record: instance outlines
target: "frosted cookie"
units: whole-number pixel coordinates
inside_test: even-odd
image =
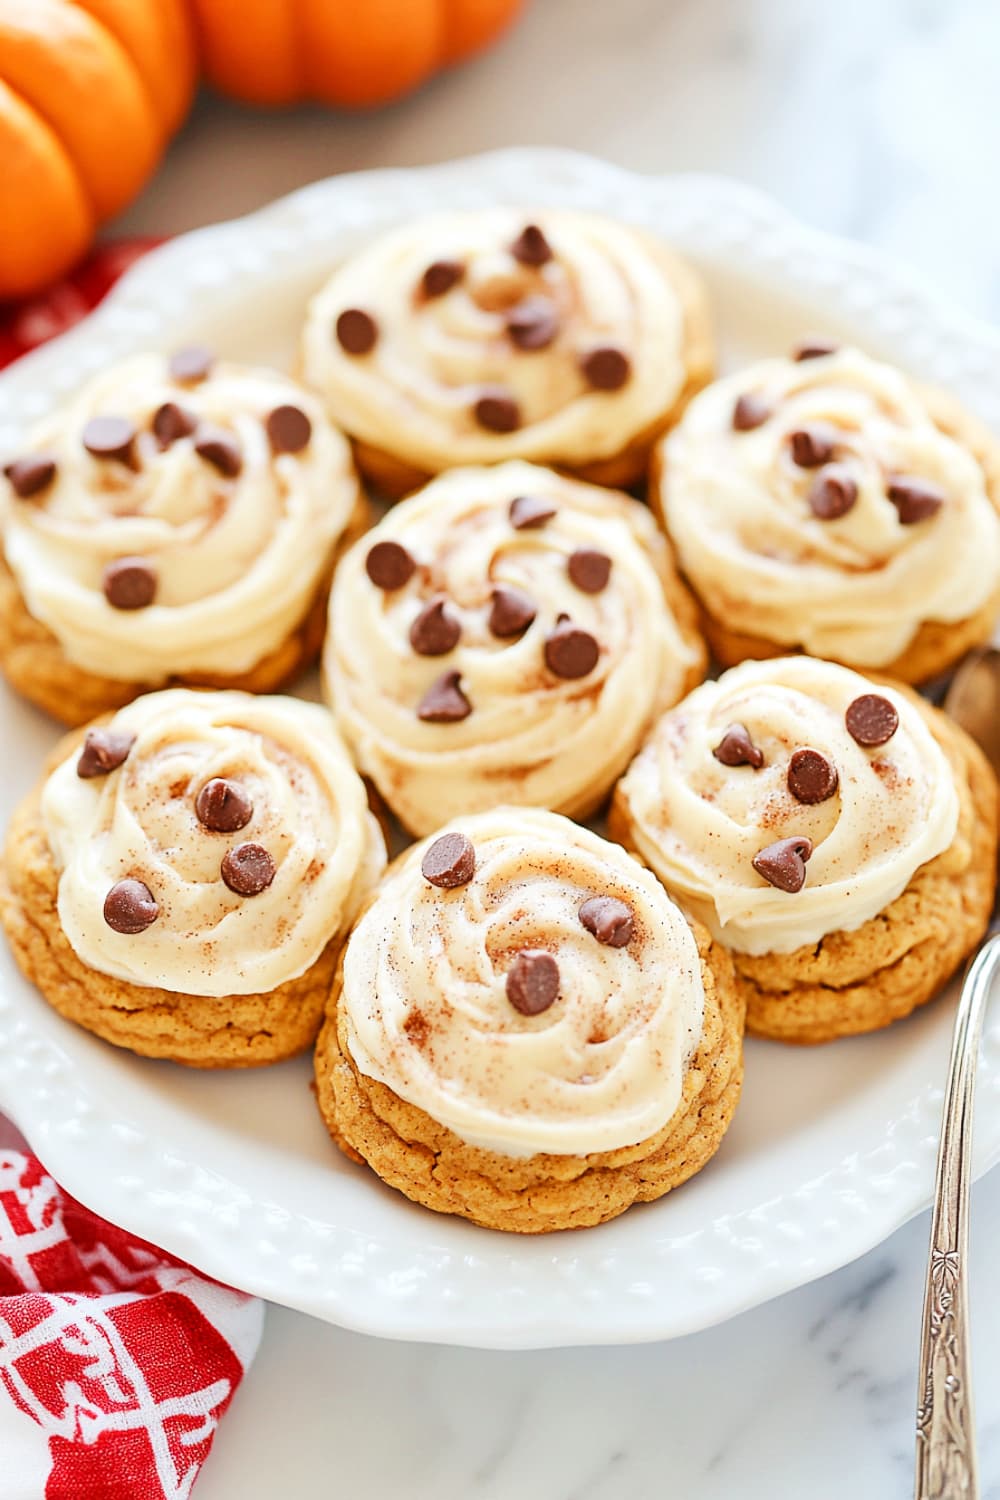
[[[533,804],[582,817],[600,805],[654,717],[704,676],[705,651],[694,627],[695,608],[672,568],[669,551],[645,507],[621,494],[567,479],[539,467],[513,463],[492,468],[452,470],[394,509],[344,557],[335,575],[324,660],[328,698],[358,762],[405,825],[417,834],[428,833],[457,814],[490,808],[501,802]]]
[[[817,343],[803,346],[793,358],[769,360],[713,384],[693,401],[679,426],[655,454],[651,494],[703,609],[704,627],[714,654],[724,665],[796,649],[912,682],[927,680],[988,637],[1000,606],[1000,471],[995,440],[980,423],[943,395],[917,385],[897,370],[852,349]]]
[[[508,807],[461,820],[405,853],[391,866],[347,941],[316,1052],[317,1098],[334,1141],[411,1199],[438,1211],[458,1214],[490,1227],[526,1233],[577,1227],[611,1219],[635,1202],[656,1199],[700,1170],[718,1148],[735,1108],[741,1084],[743,1010],[734,988],[730,960],[699,924],[689,924],[650,874],[617,847],[549,812]]]
[[[0,665],[18,690],[63,721],[74,725],[123,704],[146,688],[173,683],[267,691],[286,682],[317,653],[322,638],[325,600],[335,551],[344,536],[362,530],[366,513],[346,441],[330,424],[316,398],[278,372],[215,362],[205,349],[187,348],[171,356],[141,355],[106,371],[34,430],[24,452],[7,463],[0,486],[4,562],[0,561]]]
[[[106,1040],[136,1052],[202,1067],[234,1067],[273,1062],[308,1047],[317,1033],[342,938],[385,863],[385,847],[360,781],[325,709],[296,699],[172,690],[147,696],[61,743],[41,784],[18,808],[9,831],[0,888],[0,912],[17,961],[55,1010]]]
[[[931,999],[981,937],[990,918],[996,874],[997,792],[994,775],[976,745],[950,720],[905,688],[872,683],[849,669],[803,656],[740,665],[701,687],[661,719],[615,792],[611,830],[655,871],[671,894],[731,951],[752,1032],[794,1042],[815,1042],[880,1028]]]
[[[712,345],[705,297],[697,276],[651,236],[601,217],[551,209],[533,216],[515,209],[498,208],[416,219],[374,241],[340,266],[311,302],[303,336],[303,377],[322,394],[334,419],[354,438],[359,466],[386,494],[397,496],[416,488],[433,474],[455,465],[494,463],[519,458],[561,467],[591,481],[625,487],[643,476],[652,440],[677,417],[689,397],[712,375]]]

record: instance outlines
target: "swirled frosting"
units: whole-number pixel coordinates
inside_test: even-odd
[[[714,616],[730,629],[860,666],[886,666],[905,651],[924,621],[957,622],[985,606],[1000,581],[1000,523],[987,491],[983,469],[970,450],[938,428],[921,393],[902,373],[850,347],[818,358],[772,359],[717,382],[696,397],[666,444],[660,500],[684,570]],[[792,434],[817,430],[836,468],[855,488],[855,500],[843,514],[825,520],[813,512],[808,496],[825,471],[821,465],[796,463]],[[923,519],[913,519],[890,498],[890,487],[900,479],[933,486],[943,503]],[[742,431],[733,418],[741,396],[756,404],[761,421]]]
[[[402,820],[417,833],[427,832],[456,815],[509,801],[544,806],[571,813],[595,801],[627,763],[654,714],[679,698],[700,660],[700,644],[682,631],[665,600],[660,570],[668,565],[663,544],[645,508],[621,495],[516,462],[494,468],[450,471],[401,504],[346,554],[336,572],[324,662],[329,700],[362,769],[371,775]],[[593,670],[578,678],[561,678],[546,666],[546,643],[562,614],[591,635],[600,650]],[[446,615],[461,628],[454,647],[444,655],[421,655],[410,641],[419,612],[434,600],[446,600]],[[443,671],[456,672],[471,711],[459,722],[424,722],[417,713],[422,699]],[[388,540],[402,545],[417,565],[407,583],[387,591],[374,584],[365,567],[374,545]],[[491,630],[491,602],[498,587],[518,590],[536,611],[522,633],[500,637]],[[569,564],[575,551],[597,550],[611,565],[605,586],[592,593],[574,583]],[[511,501],[526,496],[544,503],[549,518],[519,530],[511,521]]]
[[[349,432],[430,472],[454,464],[496,462],[509,457],[578,464],[614,455],[669,411],[686,381],[684,308],[665,258],[633,229],[596,216],[550,210],[534,218],[552,255],[541,264],[524,263],[510,252],[527,222],[523,210],[498,209],[422,218],[383,236],[339,267],[311,302],[304,334],[304,377],[324,395],[334,416]],[[595,389],[582,368],[588,352],[609,345],[626,356],[629,375],[617,389]],[[475,405],[484,392],[496,392],[516,403],[519,419],[515,430],[490,431],[476,420]],[[374,344],[359,354],[343,348],[334,331],[345,310],[363,311],[374,324]],[[510,318],[519,314],[537,329],[539,318],[555,320],[549,341],[526,349],[509,334]],[[423,290],[427,268],[443,264],[459,274],[443,293],[430,296]]]
[[[506,807],[455,822],[475,850],[475,871],[468,883],[447,891],[430,884],[420,870],[427,844],[417,845],[389,871],[376,897],[356,925],[345,953],[341,1003],[351,1057],[360,1072],[382,1082],[468,1143],[515,1157],[544,1153],[579,1155],[637,1144],[666,1125],[680,1101],[684,1070],[702,1035],[704,993],[697,948],[688,924],[653,877],[619,848],[549,812]],[[559,998],[540,1014],[524,1015],[510,1003],[506,977],[523,949],[544,950],[559,966]],[[600,942],[580,921],[580,905],[597,894],[621,900],[633,913],[634,929],[629,943],[617,948]]]
[[[241,674],[281,645],[302,621],[360,495],[346,443],[312,395],[278,372],[220,363],[196,383],[173,380],[163,355],[137,356],[104,372],[33,430],[29,447],[54,459],[55,477],[40,493],[18,499],[13,487],[0,483],[6,556],[31,614],[52,631],[70,660],[87,670],[115,679],[156,683],[185,672]],[[140,558],[156,577],[155,598],[146,608],[114,608],[102,589],[107,566],[125,557]],[[96,455],[84,446],[83,435],[91,418],[114,415],[136,430],[131,463]],[[274,451],[266,430],[267,415],[290,404],[306,415],[312,433],[300,451]],[[195,450],[205,432],[236,444],[240,472],[230,475]],[[169,403],[182,409],[193,428],[163,445],[151,430],[155,412]]]
[[[950,846],[958,826],[958,798],[950,765],[922,714],[909,697],[888,687],[877,687],[848,669],[804,656],[745,663],[702,685],[660,720],[617,789],[632,844],[673,895],[731,949],[752,954],[793,951],[838,930],[854,930],[879,913],[901,894],[918,868]],[[801,890],[775,888],[753,867],[754,856],[786,838],[812,841]],[[897,710],[898,727],[885,743],[866,749],[848,730],[845,716],[852,702],[875,691]],[[818,751],[837,776],[836,790],[815,803],[803,803],[788,788],[790,757],[801,747]],[[763,759],[762,766],[723,764],[715,753],[732,725],[742,726]]]
[[[59,871],[58,910],[62,927],[76,955],[92,969],[138,985],[159,986],[178,993],[215,996],[266,992],[306,971],[333,937],[345,929],[386,862],[382,836],[368,808],[365,790],[325,709],[290,698],[170,690],[145,696],[115,714],[109,729],[136,738],[122,764],[104,775],[80,776],[78,750],[54,771],[42,792],[42,822]],[[199,790],[216,777],[233,782],[252,803],[252,816],[237,832],[212,831],[201,822],[195,808]],[[143,881],[160,910],[146,930],[131,934],[112,929],[102,913],[109,890],[123,879]],[[272,883],[254,895],[238,895],[219,874],[226,853],[245,842],[261,845],[274,865]]]

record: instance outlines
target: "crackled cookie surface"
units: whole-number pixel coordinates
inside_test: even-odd
[[[451,471],[400,505],[344,557],[335,577],[325,658],[327,689],[335,714],[360,763],[408,828],[427,833],[455,815],[513,800],[581,815],[596,806],[629,759],[651,719],[702,676],[705,652],[693,628],[694,610],[646,509],[625,496],[570,480],[535,466],[513,463],[492,468]]]

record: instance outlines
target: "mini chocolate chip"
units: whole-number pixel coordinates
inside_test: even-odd
[[[96,728],[88,731],[77,764],[77,775],[82,779],[90,779],[105,776],[123,764],[135,743],[136,735],[123,731],[118,731],[108,728]]]
[[[423,274],[421,285],[425,297],[433,299],[444,295],[463,279],[466,269],[461,262],[450,260],[439,260],[428,266]]]
[[[460,674],[456,671],[447,671],[437,678],[425,694],[418,706],[417,714],[422,721],[432,723],[449,723],[464,720],[472,711],[472,705],[462,690]]]
[[[712,752],[715,758],[728,767],[748,765],[755,769],[760,769],[764,763],[763,752],[755,746],[746,727],[740,723],[733,723],[726,729],[721,740]]]
[[[145,608],[152,604],[156,594],[157,580],[156,572],[146,560],[140,557],[123,557],[109,562],[103,571],[102,587],[106,600],[113,608],[121,610],[136,610]]]
[[[167,402],[158,407],[153,415],[151,425],[153,433],[162,449],[166,449],[176,441],[191,434],[197,428],[197,419],[193,414],[174,402]]]
[[[537,224],[530,223],[525,226],[520,234],[510,246],[510,253],[520,263],[528,266],[537,267],[543,265],[553,258],[553,251],[543,231]]]
[[[270,445],[274,453],[298,453],[309,444],[312,433],[312,424],[307,414],[295,405],[285,404],[274,408],[265,419],[265,426]]]
[[[223,881],[235,894],[249,897],[259,894],[269,887],[275,878],[276,868],[273,858],[261,845],[251,842],[245,842],[228,851],[223,858],[220,869]]]
[[[887,484],[887,496],[896,507],[901,525],[911,525],[924,520],[935,514],[946,501],[945,493],[935,484],[917,477],[893,475]]]
[[[450,832],[439,837],[426,849],[421,862],[421,873],[430,884],[443,889],[453,889],[468,883],[472,879],[476,865],[474,846],[467,836],[459,832]]]
[[[590,633],[573,625],[569,618],[562,617],[546,638],[544,650],[545,660],[550,670],[559,678],[571,680],[581,678],[589,674],[596,666],[599,656],[598,642]]]
[[[525,949],[518,953],[507,973],[505,985],[507,998],[514,1009],[526,1016],[538,1015],[551,1007],[559,996],[560,978],[557,962],[551,955],[543,950]]]
[[[168,372],[171,379],[180,384],[192,384],[200,382],[207,378],[215,364],[215,354],[205,346],[196,344],[180,348],[171,355],[168,362]]]
[[[109,461],[116,461],[131,467],[135,460],[135,442],[137,430],[133,421],[123,417],[108,415],[90,418],[84,426],[82,437],[83,446],[94,456]]]
[[[788,893],[798,892],[804,886],[806,875],[805,865],[812,853],[813,847],[811,840],[803,836],[795,836],[780,840],[758,852],[752,859],[753,868],[774,887]]]
[[[54,480],[57,467],[55,460],[47,454],[36,454],[17,458],[6,464],[3,471],[16,495],[22,499],[27,499],[42,491]]]
[[[336,321],[336,335],[339,343],[347,353],[357,356],[367,354],[374,348],[378,334],[377,324],[372,316],[362,309],[352,308],[341,312]]]
[[[589,897],[579,908],[578,915],[582,924],[602,945],[620,948],[628,944],[634,934],[634,916],[630,907],[619,899],[606,896]]]
[[[442,597],[429,602],[416,617],[410,627],[409,640],[414,652],[424,656],[438,656],[446,654],[454,648],[461,636],[461,625],[459,620],[447,607],[447,601]]]
[[[810,487],[808,498],[810,509],[818,519],[825,521],[841,518],[851,510],[856,502],[858,494],[857,484],[848,470],[842,464],[830,463],[819,470]]]
[[[845,714],[845,724],[853,739],[859,744],[867,748],[878,747],[888,742],[898,729],[899,721],[898,713],[891,701],[879,694],[872,693],[859,696],[848,707]]]
[[[400,543],[390,540],[376,542],[368,551],[365,563],[366,570],[371,582],[384,591],[394,591],[404,586],[414,574],[417,564],[408,551]]]
[[[772,407],[759,395],[752,393],[744,393],[735,401],[732,417],[732,425],[736,431],[748,431],[758,428],[768,420],[772,413]]]
[[[207,423],[201,423],[196,431],[194,444],[195,450],[205,461],[213,465],[224,477],[234,478],[241,472],[243,461],[241,447],[237,439],[223,428]]]
[[[621,388],[628,381],[631,371],[631,364],[629,358],[621,349],[611,345],[594,348],[580,358],[580,367],[584,376],[591,386],[600,391],[613,391]]]
[[[606,587],[610,577],[612,561],[609,556],[595,549],[579,548],[572,553],[568,560],[567,568],[569,576],[574,585],[582,591],[591,594],[600,593]]]
[[[809,805],[821,803],[835,794],[839,783],[839,776],[835,765],[819,751],[809,747],[802,747],[795,750],[790,759],[786,778],[788,790],[799,802]]]
[[[550,502],[534,496],[528,495],[515,498],[511,501],[508,514],[512,526],[517,530],[539,527],[556,515],[556,507]]]
[[[500,387],[489,389],[478,398],[473,408],[476,421],[484,428],[490,431],[503,434],[516,430],[520,425],[521,418],[518,403]]]
[[[118,933],[129,935],[139,934],[155,922],[159,914],[159,906],[146,883],[133,878],[126,878],[116,883],[108,893],[103,906],[103,917],[108,926]]]
[[[836,353],[840,346],[835,340],[822,336],[809,336],[797,344],[792,350],[792,359],[797,362],[822,357]]]
[[[824,422],[804,426],[790,433],[789,441],[794,462],[801,468],[817,468],[829,462],[833,456],[837,435],[834,429]]]
[[[229,833],[240,830],[249,823],[253,815],[253,802],[245,788],[234,780],[222,778],[212,778],[202,786],[195,800],[195,813],[200,823],[211,831]]]
[[[536,608],[532,598],[520,589],[507,586],[496,586],[492,592],[492,604],[487,626],[493,635],[501,639],[511,638],[521,634],[529,627],[536,617]]]
[[[535,351],[549,346],[557,335],[559,328],[559,320],[555,308],[546,297],[530,297],[516,304],[507,314],[505,324],[508,335],[516,346],[525,351]]]

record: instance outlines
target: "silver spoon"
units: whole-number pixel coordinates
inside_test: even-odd
[[[936,1178],[922,1326],[917,1417],[915,1500],[976,1500],[979,1495],[971,1375],[967,1282],[968,1233],[973,1109],[978,1054],[985,1008],[1000,966],[1000,906],[998,902],[987,937],[967,970],[955,1019],[944,1103]],[[996,771],[1000,772],[1000,651],[988,648],[968,658],[955,675],[944,701],[944,709],[979,743]]]

